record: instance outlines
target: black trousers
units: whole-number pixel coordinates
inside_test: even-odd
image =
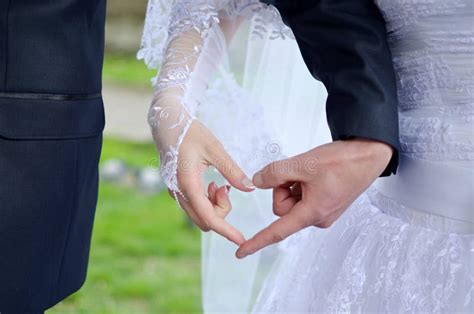
[[[103,111],[101,99],[80,101],[8,99],[0,97],[0,313],[36,313],[44,311],[80,288],[85,281],[89,254],[90,243],[98,191],[98,165],[102,143]]]

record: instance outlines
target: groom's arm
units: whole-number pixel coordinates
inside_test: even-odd
[[[383,175],[389,175],[395,172],[398,165],[399,137],[396,84],[391,55],[386,39],[386,32],[383,18],[372,0],[268,0],[263,2],[272,3],[279,9],[284,20],[292,29],[306,63],[315,78],[323,82],[328,91],[327,110],[328,123],[334,140],[344,140],[354,138],[365,138],[388,144],[394,149],[393,157]]]

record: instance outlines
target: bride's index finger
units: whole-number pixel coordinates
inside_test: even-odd
[[[210,163],[221,173],[232,186],[242,191],[247,192],[255,191],[255,187],[252,182],[235,162],[229,154],[225,150],[222,145],[215,145],[212,151],[207,158]]]
[[[216,215],[212,218],[212,219],[210,223],[211,230],[215,231],[217,233],[226,238],[230,241],[234,243],[238,246],[242,245],[246,240],[242,233],[222,218]]]

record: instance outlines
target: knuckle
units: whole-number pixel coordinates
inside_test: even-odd
[[[320,203],[323,210],[325,212],[329,211],[340,206],[343,202],[343,196],[338,192],[337,192],[330,195],[324,199],[322,199]]]
[[[321,222],[326,222],[334,220],[333,217],[334,217],[335,209],[339,207],[336,206],[333,206],[329,207],[322,207],[319,213],[318,221]]]
[[[211,137],[213,138],[208,139],[207,145],[206,146],[206,152],[213,156],[218,156],[222,154],[225,150],[223,145],[217,138]]]
[[[231,208],[227,207],[218,206],[217,209],[218,214],[219,214],[224,217],[225,217],[231,212]]]
[[[333,224],[333,221],[328,220],[323,222],[322,222],[316,225],[317,227],[322,229],[326,229],[330,228]]]
[[[274,168],[270,167],[263,172],[261,178],[263,184],[269,184],[274,183],[279,184],[281,180],[280,179],[278,175],[273,169]]]
[[[308,223],[309,219],[307,217],[303,216],[296,216],[295,221],[296,219],[296,224],[301,228],[302,228],[308,225]]]
[[[314,225],[317,225],[326,220],[326,215],[318,211],[314,213],[311,220]]]
[[[203,219],[201,226],[201,230],[205,232],[208,232],[212,230],[211,226],[208,220],[207,219]]]
[[[225,211],[228,212],[232,211],[232,204],[226,204],[222,206],[218,206],[221,208]]]
[[[206,233],[211,231],[211,228],[207,227],[209,226],[204,226],[204,225],[199,228],[204,232],[206,232]]]
[[[273,235],[272,233],[270,240],[272,244],[278,243],[284,240],[285,239],[282,235],[278,233],[274,233]]]
[[[278,208],[274,205],[273,208],[273,212],[276,216],[280,216],[280,212]]]
[[[214,215],[210,216],[203,217],[203,221],[206,226],[207,227],[212,230],[215,225],[216,225],[218,217]]]
[[[282,216],[284,210],[283,209],[279,204],[274,202],[273,205],[273,213],[278,216]]]
[[[189,213],[191,212],[186,211],[186,213],[191,221],[201,230],[204,232],[206,232],[210,231],[210,229],[204,221],[203,223],[203,220],[191,214]]]

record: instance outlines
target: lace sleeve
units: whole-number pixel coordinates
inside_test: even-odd
[[[150,68],[157,69],[161,63],[168,45],[175,37],[188,30],[195,29],[203,34],[214,25],[219,23],[221,17],[231,20],[238,17],[255,18],[255,22],[252,31],[253,36],[260,39],[267,38],[273,39],[286,38],[294,39],[294,35],[288,27],[284,24],[278,11],[275,7],[262,3],[258,0],[149,0],[140,50],[137,55],[138,59],[144,60],[145,64]],[[153,82],[156,83],[156,77]]]
[[[195,118],[197,107],[206,91],[208,83],[213,74],[217,72],[222,59],[227,49],[227,40],[236,29],[242,18],[250,18],[256,13],[261,13],[261,22],[272,17],[270,12],[261,10],[269,7],[255,0],[150,0],[146,19],[142,46],[138,54],[138,59],[143,59],[150,68],[157,68],[161,65],[158,76],[152,80],[155,87],[155,92],[148,119],[161,159],[161,174],[166,185],[175,195],[180,192],[177,180],[178,160],[179,148],[192,122]],[[264,27],[256,28],[259,36],[268,31]],[[270,34],[275,37],[275,31]],[[273,17],[280,16],[273,13]]]
[[[173,193],[181,193],[178,186],[177,177],[179,148],[195,116],[196,108],[199,100],[206,88],[206,82],[218,66],[218,60],[225,50],[225,40],[219,26],[220,22],[217,7],[207,1],[166,1],[154,0],[149,3],[148,12],[142,48],[137,57],[144,59],[147,65],[151,67],[157,67],[161,62],[161,69],[158,76],[154,80],[155,92],[153,101],[149,111],[148,119],[156,145],[160,153],[161,165],[161,174],[165,183]]]

